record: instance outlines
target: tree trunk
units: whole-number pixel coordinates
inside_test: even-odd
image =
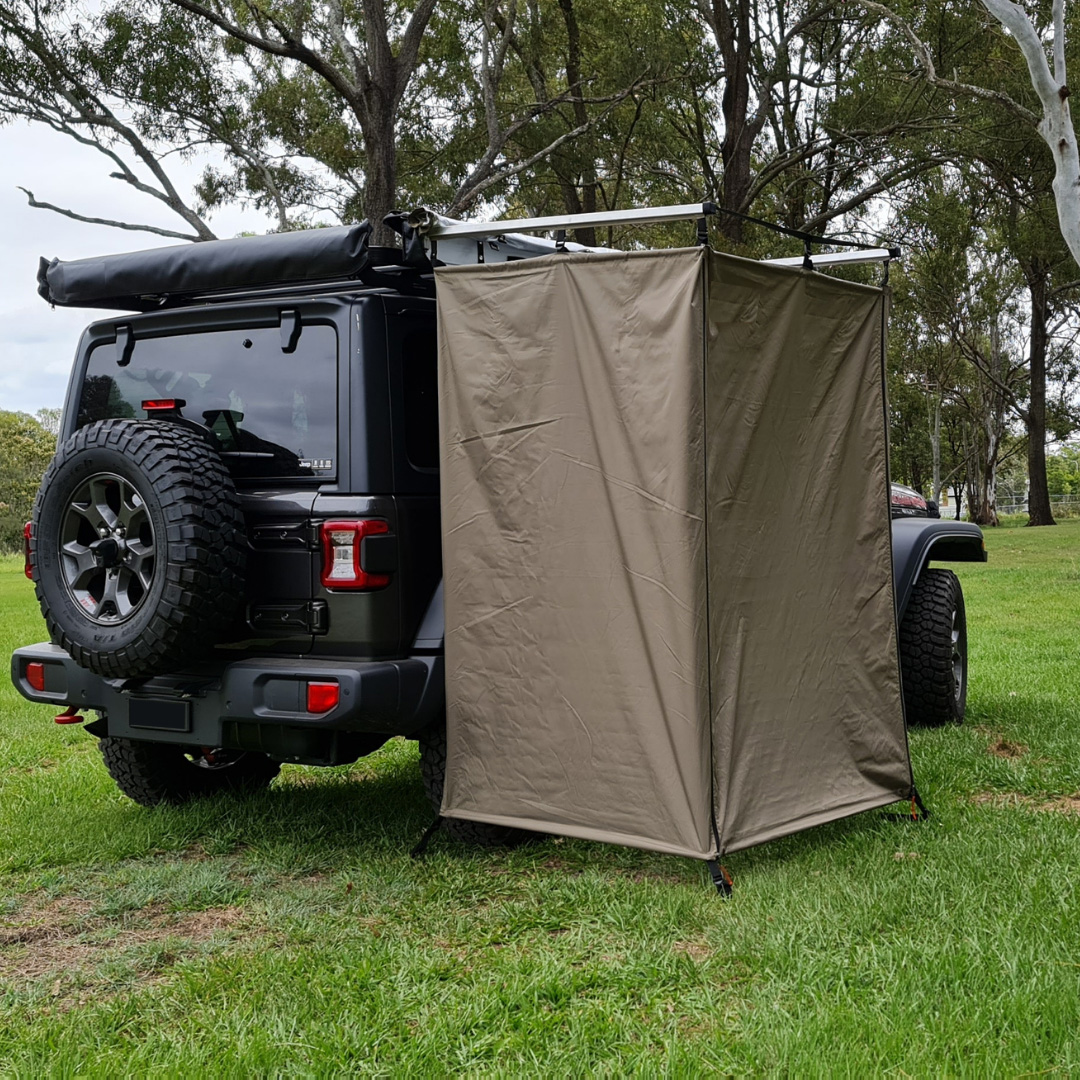
[[[581,58],[580,33],[572,0],[558,0],[567,32],[568,44],[566,74],[574,112],[575,125],[579,127],[587,123],[588,113],[584,103],[580,62]],[[587,157],[582,171],[581,182],[582,193],[577,209],[567,205],[568,213],[591,213],[597,211],[597,180],[595,162],[591,154],[590,139],[583,139],[580,143]],[[597,242],[595,227],[575,229],[575,241],[588,246],[595,246]]]
[[[1005,425],[1005,398],[995,381],[1001,382],[1005,366],[1000,345],[1000,331],[996,319],[990,329],[990,353],[988,367],[993,380],[978,373],[981,402],[982,442],[978,454],[977,492],[974,500],[969,500],[972,521],[979,525],[997,526],[999,522],[996,507],[996,487],[997,471]]]
[[[395,209],[396,189],[396,118],[392,109],[370,110],[363,126],[365,160],[364,215],[373,228],[371,240],[372,245],[394,246],[398,242],[395,234],[383,224],[384,217]]]
[[[932,497],[940,506],[942,485],[941,476],[941,439],[942,405],[940,390],[933,398],[932,413],[929,418],[930,436],[932,456]]]
[[[723,171],[720,194],[721,208],[744,212],[752,181],[752,152],[754,143],[764,123],[764,109],[758,117],[749,117],[751,99],[750,66],[752,57],[751,16],[749,0],[712,0],[710,21],[724,61],[724,90],[721,104],[724,121],[724,136],[721,148]],[[743,222],[739,218],[726,214],[721,216],[718,227],[735,244],[743,243]]]
[[[982,0],[982,4],[1009,32],[1024,56],[1032,83],[1043,107],[1043,115],[1036,128],[1052,152],[1055,168],[1053,188],[1061,233],[1075,261],[1080,265],[1080,156],[1069,104],[1070,91],[1067,82],[1065,47],[1065,0],[1053,0],[1053,71],[1048,61],[1044,36],[1037,31],[1031,18],[1022,5],[1009,0]]]
[[[1047,305],[1048,275],[1045,265],[1040,260],[1033,260],[1025,269],[1031,302],[1030,401],[1026,416],[1028,447],[1028,473],[1029,489],[1028,498],[1029,526],[1056,525],[1051,511],[1046,470],[1046,367],[1048,310]]]

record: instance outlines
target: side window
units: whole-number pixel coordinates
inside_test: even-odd
[[[177,399],[182,417],[209,428],[229,468],[237,477],[334,477],[337,442],[337,335],[333,326],[305,323],[295,353],[282,353],[278,328],[254,328],[137,339],[129,362],[121,365],[111,344],[96,347],[90,355],[79,405],[78,427],[101,419],[146,416],[142,403],[149,399]]]
[[[437,360],[436,327],[434,319],[421,319],[405,333],[401,345],[405,448],[407,458],[414,468],[437,469],[439,464]]]

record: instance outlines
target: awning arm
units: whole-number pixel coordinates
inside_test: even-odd
[[[487,238],[510,232],[542,232],[551,230],[694,220],[717,213],[716,204],[706,202],[669,206],[557,215],[537,218],[515,219],[481,222],[451,222],[423,209],[415,211],[408,216],[408,222],[422,234],[436,239],[451,238]]]
[[[900,258],[901,252],[899,248],[870,248],[836,253],[817,254],[812,256],[813,269],[827,266],[852,265],[875,263],[887,263],[891,260]],[[796,256],[761,260],[763,262],[775,265],[800,267],[804,265],[805,256]]]

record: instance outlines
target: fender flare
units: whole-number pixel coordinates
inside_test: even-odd
[[[932,561],[959,562],[987,562],[987,556],[982,530],[975,524],[938,519],[916,518],[900,518],[892,520],[892,536],[894,589],[898,623],[902,621],[913,590],[924,567]]]

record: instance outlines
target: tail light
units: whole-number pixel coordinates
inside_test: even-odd
[[[328,712],[338,705],[340,697],[340,688],[338,682],[308,682],[306,690],[306,711],[315,714]]]
[[[25,674],[26,680],[33,689],[39,692],[44,692],[45,688],[45,678],[44,663],[35,661],[26,664]]]
[[[323,557],[321,584],[328,589],[357,590],[372,590],[385,587],[391,582],[389,574],[367,572],[361,567],[362,543],[365,537],[388,533],[389,529],[387,522],[375,519],[323,522],[320,529]]]
[[[23,534],[24,538],[24,570],[25,576],[29,579],[33,580],[33,569],[31,551],[32,523],[27,521],[24,526]]]

